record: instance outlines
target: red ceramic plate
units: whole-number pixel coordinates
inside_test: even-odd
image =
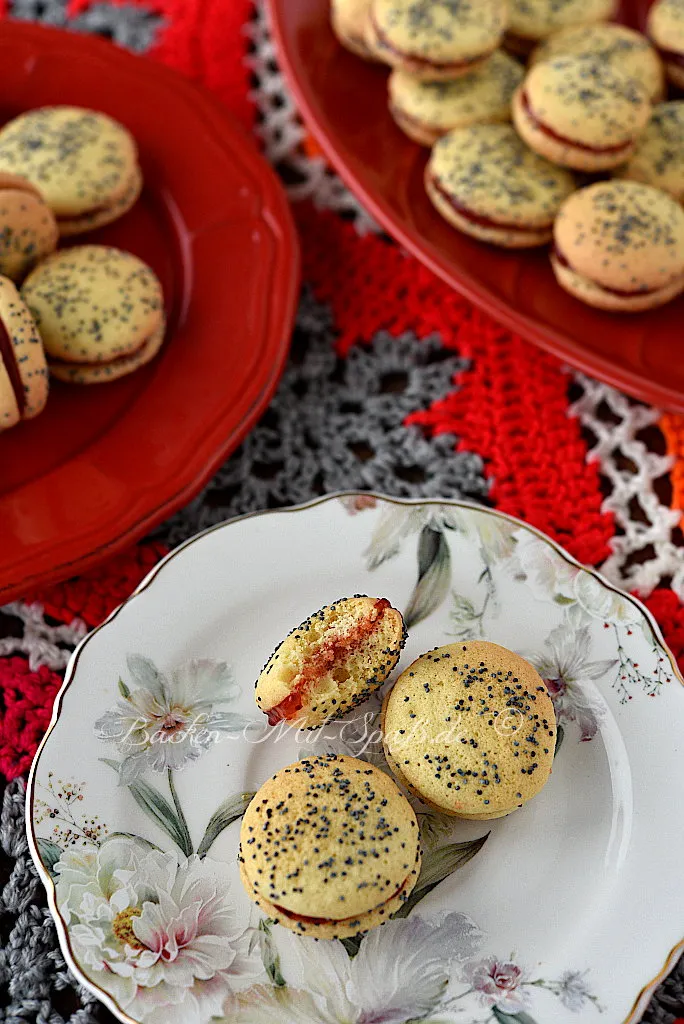
[[[593,310],[567,295],[555,282],[545,250],[513,254],[477,242],[451,228],[435,211],[425,193],[422,179],[428,152],[407,139],[396,127],[386,108],[386,70],[356,58],[339,46],[328,25],[329,0],[269,0],[281,60],[302,113],[332,164],[374,217],[394,237],[446,281],[507,326],[583,370],[648,401],[684,412],[684,296],[659,310],[632,316],[608,314]],[[630,0],[622,4],[622,21],[643,29],[649,3],[644,0]]]
[[[55,103],[87,106],[106,112],[124,123],[138,140],[146,190],[135,208],[117,223],[83,238],[128,249],[150,263],[162,280],[168,311],[168,336],[160,356],[145,369],[122,380],[88,388],[55,384],[44,414],[0,436],[0,604],[35,586],[82,571],[135,539],[189,500],[237,445],[265,407],[277,384],[286,356],[297,294],[299,263],[296,237],[286,200],[277,180],[244,131],[212,97],[166,68],[127,53],[101,40],[22,23],[4,22],[0,26],[0,117],[3,121],[28,108]]]

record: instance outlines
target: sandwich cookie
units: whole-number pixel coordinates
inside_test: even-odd
[[[644,35],[628,27],[616,24],[599,23],[569,28],[554,34],[534,50],[530,58],[530,66],[562,56],[592,57],[601,63],[617,68],[640,81],[646,89],[652,103],[660,102],[665,96],[664,67],[657,52]]]
[[[651,107],[646,90],[640,82],[626,73],[593,58],[570,57],[557,58],[534,66],[513,98],[513,121],[520,135],[535,152],[558,164],[582,171],[595,172],[616,167],[631,156],[637,139],[650,117]]]
[[[684,89],[684,0],[657,0],[650,8],[647,27],[648,34],[664,62],[667,76],[672,83],[680,89]]]
[[[136,144],[130,133],[116,121],[101,113],[69,106],[34,109],[9,122],[0,132],[0,171],[22,176],[37,188],[56,216],[61,236],[67,236],[100,227],[118,218],[136,202],[142,186],[142,176],[138,165]]]
[[[427,80],[450,80],[473,70],[491,56],[500,44],[506,24],[508,0],[391,0],[372,0],[367,33],[367,43],[381,61]]]
[[[591,24],[608,20],[615,15],[618,5],[617,0],[510,0],[510,9],[505,44],[510,51],[525,56],[529,54],[534,46],[554,33],[569,27]]]
[[[24,179],[15,175],[0,173],[0,273],[16,281],[21,279],[38,262],[53,252],[56,247],[59,235],[55,217],[36,189]]]
[[[295,933],[322,939],[336,939],[354,936],[384,923],[406,901],[416,882],[420,864],[419,832],[415,813],[392,779],[385,773],[353,757],[331,755],[305,759],[280,770],[259,789],[246,810],[240,830],[239,864],[241,877],[247,893],[267,915]]]
[[[49,386],[48,372],[42,342],[28,308],[21,299],[13,282],[8,277],[0,277],[0,432],[14,426],[22,420],[34,418],[42,411],[47,401]]]
[[[385,680],[397,664],[407,636],[401,614],[385,598],[355,597],[342,599],[322,608],[292,630],[270,657],[255,684],[255,701],[272,726],[283,720],[300,728],[315,728],[341,715],[370,696]]]
[[[132,372],[152,359],[162,345],[165,326],[162,289],[157,277],[145,263],[132,254],[111,247],[86,245],[57,252],[33,270],[22,286],[22,296],[34,316],[47,353],[51,374],[58,379],[72,383],[89,384],[113,380]]]
[[[390,110],[398,126],[415,141],[429,147],[450,130],[480,123],[493,123],[511,121],[511,98],[524,77],[524,71],[519,63],[502,51],[498,51],[477,70],[448,82],[427,82],[398,69],[392,71],[389,81]]]
[[[550,163],[530,150],[518,136],[511,125],[478,125],[450,132],[436,143],[427,166],[425,180],[428,195],[438,211],[446,220],[461,231],[483,241],[509,248],[522,248],[543,245],[551,239],[554,219],[562,202],[576,187],[571,173]]]
[[[595,184],[576,192],[562,207],[555,225],[552,265],[559,284],[578,299],[597,308],[617,312],[633,312],[653,308],[663,304],[684,291],[684,210],[672,197],[649,186],[629,181],[610,181]]]
[[[669,193],[677,199],[680,203],[684,203],[684,101],[674,101],[657,105],[645,130],[639,139],[633,154],[627,165],[616,172],[619,177],[644,183]]]
[[[370,0],[332,0],[331,7],[331,22],[334,33],[343,46],[364,59],[375,59],[366,41],[368,19],[370,7]]]
[[[490,642],[474,641],[440,647],[418,658],[399,678],[383,703],[383,740],[387,759],[398,780],[423,801],[446,815],[479,820],[506,816],[538,794],[550,777],[556,742],[556,726],[553,705],[543,681],[532,666],[517,654]]]

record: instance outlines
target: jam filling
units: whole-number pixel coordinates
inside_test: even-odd
[[[0,356],[6,368],[10,381],[21,414],[23,414],[25,407],[25,389],[20,374],[14,351],[12,340],[2,320],[0,318]]]
[[[545,231],[551,228],[553,222],[549,220],[548,224],[532,227],[524,227],[519,224],[495,220],[484,215],[478,214],[470,210],[447,192],[435,176],[431,176],[431,183],[435,189],[453,208],[459,215],[473,223],[484,227],[500,229],[527,235]]]
[[[315,925],[326,924],[343,924],[349,921],[357,920],[362,914],[353,915],[349,917],[341,919],[335,919],[312,917],[298,914],[287,909],[279,905],[275,904],[277,910],[289,919]],[[403,890],[407,883],[409,875],[402,883],[387,899],[385,903],[389,902],[393,899]],[[376,908],[371,908],[363,914],[367,913]]]
[[[598,154],[618,153],[624,150],[628,150],[632,145],[631,141],[609,146],[591,146],[569,138],[556,132],[537,117],[531,107],[527,90],[522,91],[522,104],[527,116],[537,129],[549,137],[561,143],[583,151]]]
[[[442,72],[456,71],[462,68],[469,67],[474,64],[482,62],[495,51],[488,51],[480,55],[458,61],[446,62],[438,62],[424,57],[400,50],[391,44],[374,19],[370,19],[377,42],[380,46],[395,56],[411,62],[414,66],[432,69]]]
[[[139,354],[151,341],[153,336],[152,335],[147,338],[136,348],[127,353],[116,356],[109,359],[91,363],[85,362],[81,363],[71,362],[66,362],[58,360],[51,360],[51,365],[58,366],[62,366],[66,368],[72,368],[76,366],[80,366],[85,369],[95,369],[99,367],[109,366],[112,367],[126,362]]]
[[[654,294],[661,289],[652,289],[622,290],[609,287],[594,281],[590,282],[607,293],[626,298],[638,296]],[[577,273],[563,252],[554,244],[554,255],[559,264],[575,273]]]
[[[324,640],[304,663],[299,673],[297,682],[287,697],[266,712],[269,724],[274,725],[281,721],[290,719],[302,708],[306,694],[316,681],[331,670],[337,660],[348,656],[361,646],[378,627],[387,609],[391,607],[390,602],[384,598],[377,599],[369,615],[363,619],[352,629],[343,635]]]
[[[684,53],[665,49],[658,47],[658,51],[661,57],[666,63],[675,64],[684,68]]]

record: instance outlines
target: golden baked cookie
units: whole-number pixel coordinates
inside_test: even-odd
[[[357,597],[341,599],[317,611],[294,629],[276,649],[267,662],[255,685],[255,700],[272,725],[284,720],[300,728],[315,728],[341,715],[365,699],[383,683],[398,662],[406,637],[402,616],[385,598]]]
[[[384,750],[396,777],[424,802],[446,814],[462,818],[487,819],[507,815],[536,795],[548,781],[554,757],[556,730],[554,708],[543,681],[531,665],[515,653],[488,641],[470,641],[437,648],[417,659],[400,677],[384,701],[382,721]]]
[[[59,235],[55,217],[35,187],[19,176],[0,172],[0,273],[17,282],[38,262],[53,252],[56,247]]]
[[[479,0],[475,3],[455,3],[451,0],[372,0],[367,33],[367,43],[378,58],[393,67],[397,67],[426,80],[450,80],[473,70],[493,54],[501,42],[507,19],[507,0]]]
[[[505,45],[511,52],[525,56],[531,51],[536,44],[555,33],[569,27],[588,25],[609,20],[615,15],[618,5],[617,0],[510,0],[508,22],[505,40]]]
[[[162,288],[154,272],[139,257],[108,246],[86,245],[57,252],[33,270],[22,285],[22,296],[32,312],[43,340],[51,371],[59,379],[85,384],[115,379],[136,369],[155,355],[162,342],[165,324]]]
[[[629,162],[615,172],[616,176],[650,185],[670,194],[681,203],[684,203],[684,101],[679,100],[660,104],[654,108],[651,118],[640,138]]]
[[[551,164],[528,148],[509,124],[491,124],[452,131],[439,140],[434,147],[425,172],[426,189],[431,200],[440,214],[457,229],[482,241],[509,248],[522,248],[543,245],[551,239],[554,218],[562,202],[576,188],[572,173]]]
[[[672,83],[680,89],[684,88],[684,0],[656,0],[649,10],[647,30],[652,41],[664,62],[667,76]]]
[[[592,57],[605,64],[615,67],[642,82],[652,102],[657,103],[663,99],[665,92],[664,67],[660,58],[646,36],[626,26],[610,23],[598,23],[568,28],[552,35],[534,49],[530,57],[529,66],[561,56]]]
[[[423,145],[431,146],[448,131],[480,123],[493,123],[511,121],[511,98],[524,77],[524,70],[518,62],[502,51],[498,51],[488,60],[473,72],[448,82],[430,82],[419,79],[399,69],[393,69],[389,79],[389,92],[390,110],[396,122],[409,137]]]
[[[577,170],[596,172],[614,168],[630,157],[639,136],[647,124],[651,111],[648,93],[640,81],[619,69],[592,57],[566,56],[535,64],[513,98],[513,120],[518,133],[533,150],[553,162]]]
[[[420,866],[419,829],[414,811],[389,775],[354,757],[329,755],[307,758],[282,769],[260,787],[245,812],[240,831],[239,861],[241,878],[249,896],[271,917],[297,934],[329,939],[351,937],[383,923],[404,903],[415,884]]]
[[[20,297],[13,282],[9,278],[0,276],[0,432],[16,425],[23,419],[31,419],[40,413],[46,404],[49,388],[49,381],[43,345],[30,312]]]
[[[124,126],[102,113],[72,106],[54,106],[31,110],[8,122],[0,131],[0,171],[18,175],[26,179],[36,187],[55,214],[61,234],[70,235],[106,224],[121,216],[137,199],[142,182],[134,139]]]
[[[578,191],[563,204],[554,227],[554,246],[552,265],[559,284],[581,301],[594,307],[615,312],[636,312],[657,307],[669,301],[684,290],[684,209],[670,196],[652,187],[631,181],[614,180],[594,184]]]
[[[368,28],[367,24],[369,15],[371,0],[331,0],[331,22],[333,30],[343,46],[364,59],[375,59],[373,54],[366,41]]]

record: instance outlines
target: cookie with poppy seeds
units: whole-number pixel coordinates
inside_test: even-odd
[[[83,245],[59,251],[37,266],[23,282],[22,296],[32,312],[43,340],[51,373],[56,378],[70,383],[90,384],[114,380],[132,372],[152,359],[160,349],[164,338],[165,318],[161,285],[151,268],[136,256],[112,247],[93,245]]]
[[[512,96],[524,77],[524,70],[518,62],[502,51],[497,51],[484,65],[468,74],[448,82],[426,82],[396,68],[389,77],[389,99],[390,111],[398,126],[411,138],[423,145],[430,146],[450,130],[481,123],[493,123],[510,121]]]
[[[555,33],[571,26],[586,26],[611,19],[617,9],[617,0],[510,0],[509,15],[505,41],[506,48],[515,53],[524,56],[530,53],[535,45]]]
[[[367,24],[370,8],[370,0],[331,0],[331,22],[334,33],[345,48],[365,59],[375,59],[366,41]]]
[[[268,916],[297,934],[326,939],[352,937],[384,923],[403,905],[416,883],[421,861],[418,826],[415,813],[392,779],[385,773],[354,757],[327,755],[304,759],[280,770],[261,786],[248,806],[241,824],[239,855],[240,874],[247,893]]]
[[[14,284],[9,278],[0,276],[0,432],[16,425],[23,419],[30,419],[36,416],[43,410],[48,397],[49,381],[43,344],[29,310],[20,297]]]
[[[450,80],[470,72],[485,62],[500,45],[507,19],[507,0],[372,0],[368,22],[367,43],[378,58],[391,66],[400,68],[424,80]]]
[[[315,728],[341,715],[365,699],[385,681],[398,662],[407,635],[401,614],[387,599],[358,596],[343,598],[315,612],[291,631],[270,657],[255,684],[255,700],[272,725],[284,720],[300,728]]]
[[[650,186],[627,180],[614,180],[596,183],[578,191],[563,204],[554,225],[554,248],[550,257],[557,282],[567,291],[588,305],[614,312],[637,312],[663,305],[684,291],[684,208],[668,194]]]
[[[0,172],[0,274],[17,281],[22,279],[38,262],[52,253],[57,245],[59,234],[54,215],[41,196],[38,190],[27,181],[19,176]]]
[[[622,70],[593,57],[566,56],[535,64],[513,97],[513,120],[517,131],[530,148],[551,162],[577,170],[596,172],[617,167],[631,156],[638,138],[648,122],[651,112],[650,99],[646,88],[641,81]]]
[[[130,132],[120,123],[100,112],[72,106],[53,106],[33,109],[8,122],[0,131],[0,171],[23,177],[37,188],[56,216],[60,234],[66,236],[94,229],[109,223],[121,216],[136,202],[142,187],[142,175],[138,165],[137,146]]]
[[[684,0],[657,0],[650,8],[648,17],[647,30],[649,36],[659,52],[664,63],[667,76],[671,83],[680,89],[684,88]]]
[[[665,92],[664,67],[657,52],[646,36],[626,26],[610,23],[599,23],[592,25],[571,27],[553,34],[533,51],[530,57],[530,66],[562,56],[593,57],[605,64],[616,67],[642,82],[652,102],[658,102],[663,99]]]
[[[552,702],[540,676],[524,658],[492,642],[471,641],[439,647],[421,656],[403,672],[383,703],[382,721],[383,741],[387,759],[398,780],[427,804],[448,815],[475,820],[502,817],[522,806],[542,789],[550,776],[556,741],[556,721]]]
[[[680,202],[684,204],[684,101],[680,100],[660,104],[655,107],[650,120],[638,141],[632,156],[626,165],[616,170],[615,176],[643,183],[669,193]]]

